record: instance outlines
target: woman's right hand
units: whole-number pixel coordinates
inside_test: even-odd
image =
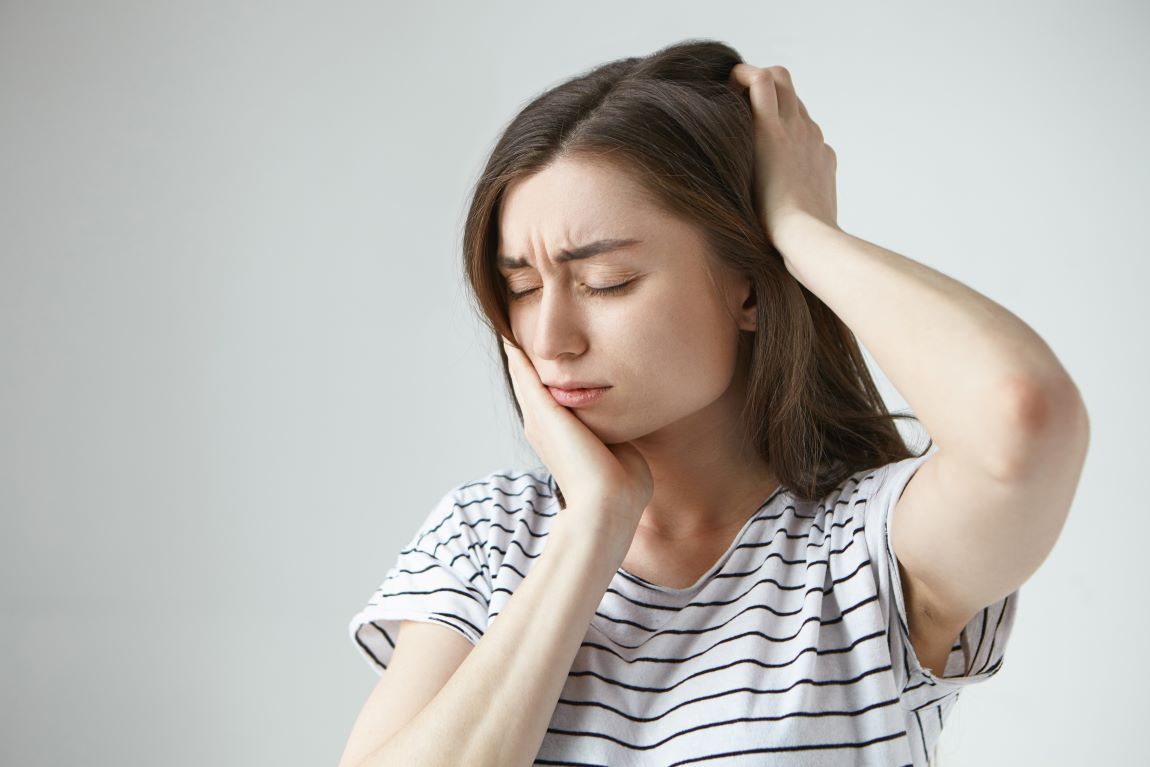
[[[653,480],[648,464],[639,451],[629,442],[607,445],[568,409],[555,401],[524,351],[503,337],[503,345],[515,395],[523,415],[524,430],[529,443],[555,478],[569,507],[583,508],[605,514],[608,522],[619,522],[627,533],[633,534],[653,493]]]

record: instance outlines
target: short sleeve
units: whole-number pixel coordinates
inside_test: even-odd
[[[449,627],[476,645],[486,630],[491,591],[485,548],[462,509],[457,492],[453,490],[437,503],[407,546],[400,551],[395,562],[363,609],[353,616],[348,628],[350,637],[366,661],[379,675],[386,669],[392,655],[401,621],[407,620],[438,623]]]
[[[914,473],[938,451],[937,446],[926,454],[891,463],[874,470],[876,485],[866,503],[865,535],[877,581],[879,602],[887,624],[891,661],[902,704],[907,710],[915,710],[943,702],[945,698],[956,697],[963,687],[989,679],[1000,670],[1016,614],[1019,595],[1018,590],[980,611],[962,630],[950,652],[942,676],[937,676],[922,666],[911,644],[904,595],[890,532],[890,524],[897,501]]]

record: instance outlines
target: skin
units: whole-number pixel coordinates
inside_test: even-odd
[[[499,253],[527,259],[530,268],[504,272],[510,292],[533,291],[510,302],[510,319],[515,338],[543,383],[577,380],[611,385],[603,397],[588,406],[567,409],[606,445],[629,443],[642,454],[653,480],[653,490],[635,533],[640,549],[690,540],[695,551],[724,546],[778,486],[770,466],[740,441],[737,420],[744,400],[746,365],[736,352],[740,331],[755,331],[755,307],[749,279],[722,268],[715,276],[728,292],[725,298],[716,291],[706,271],[707,251],[702,236],[692,225],[655,207],[630,175],[608,164],[567,157],[512,185],[506,193],[499,222]],[[559,251],[606,238],[635,238],[643,242],[585,260],[555,264]],[[631,281],[624,292],[592,296],[587,287],[608,287]]]

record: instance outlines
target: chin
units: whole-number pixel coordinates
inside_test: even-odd
[[[650,424],[641,422],[637,419],[624,421],[620,424],[620,419],[603,419],[606,423],[600,425],[597,418],[593,416],[579,418],[605,445],[609,445],[633,442],[658,432],[661,427],[656,425],[653,429]]]

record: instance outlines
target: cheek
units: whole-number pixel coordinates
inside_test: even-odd
[[[521,345],[524,341],[523,323],[514,309],[510,309],[508,313],[508,322],[513,336],[512,340]]]
[[[643,383],[645,388],[660,389],[665,387],[688,386],[695,390],[710,390],[716,387],[726,387],[737,360],[737,334],[726,317],[719,314],[717,309],[696,299],[693,303],[680,296],[677,300],[663,300],[636,307],[624,317],[616,317],[613,325],[602,328],[603,337],[627,341],[612,351]]]
[[[640,314],[644,321],[649,342],[660,346],[673,359],[689,359],[711,363],[723,358],[724,344],[731,339],[730,320],[723,315],[720,308],[698,293],[682,291],[664,297],[655,305],[644,307]]]

